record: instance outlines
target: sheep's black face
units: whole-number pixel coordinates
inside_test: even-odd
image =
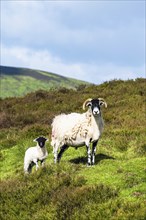
[[[91,107],[93,115],[96,116],[100,114],[100,101],[97,99],[92,99],[91,102]]]
[[[46,143],[47,139],[43,137],[40,137],[35,140],[39,143],[38,144],[42,149],[45,145],[45,141]]]

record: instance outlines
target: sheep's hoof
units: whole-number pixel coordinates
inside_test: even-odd
[[[91,167],[91,163],[90,165],[88,162],[87,167]]]
[[[26,176],[30,174],[30,172],[26,171],[24,173],[25,177]]]
[[[94,167],[95,165],[95,163],[90,164]]]

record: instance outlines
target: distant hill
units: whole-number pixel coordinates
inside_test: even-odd
[[[78,80],[71,78],[66,77],[53,73],[44,71],[25,68],[8,67],[4,66],[0,66],[0,79],[1,83],[0,92],[0,96],[1,98],[10,97],[24,96],[28,93],[41,89],[45,90],[56,89],[63,87],[67,88],[68,89],[75,89],[79,87],[81,85],[89,85],[89,83],[84,81]]]

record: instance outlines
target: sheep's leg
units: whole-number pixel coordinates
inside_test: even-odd
[[[57,163],[58,152],[58,148],[56,147],[55,146],[53,150],[54,158],[54,163]]]
[[[91,154],[90,145],[86,145],[88,157],[88,166],[92,165],[91,164]]]
[[[36,164],[36,171],[37,171],[39,167],[38,162]]]
[[[97,141],[93,143],[92,148],[92,165],[96,164],[95,163],[95,160],[96,148],[98,141]]]
[[[62,155],[63,154],[65,150],[67,150],[69,146],[68,145],[64,145],[62,146],[57,158],[57,162],[59,163],[61,159]]]

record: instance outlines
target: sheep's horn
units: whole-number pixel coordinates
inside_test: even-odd
[[[83,109],[84,111],[86,107],[89,103],[90,101],[91,103],[92,98],[88,98],[83,104]]]
[[[107,104],[103,98],[98,98],[98,99],[101,103],[101,104],[105,106],[105,108],[107,108]]]

